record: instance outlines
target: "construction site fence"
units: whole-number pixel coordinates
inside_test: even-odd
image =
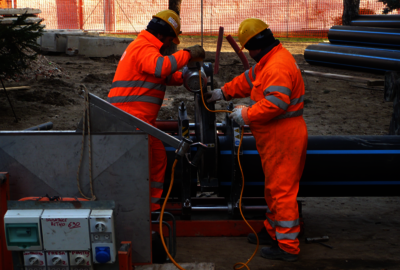
[[[271,29],[276,37],[319,38],[326,38],[329,28],[335,25],[341,25],[343,9],[343,0],[182,0],[180,13],[182,34],[187,35],[218,35],[219,27],[223,25],[225,34],[237,35],[237,31],[240,24],[246,18],[258,18],[268,23]],[[38,16],[43,18],[47,29],[78,29],[108,33],[136,34],[145,29],[152,16],[161,10],[168,9],[168,0],[0,0],[0,7],[15,8],[37,8],[43,12]],[[376,0],[360,0],[360,14],[382,14],[384,5]],[[398,14],[400,12],[396,11],[392,13]]]

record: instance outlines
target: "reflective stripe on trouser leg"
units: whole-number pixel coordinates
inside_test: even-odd
[[[297,236],[300,230],[299,222],[298,221],[299,217],[297,201],[297,195],[299,187],[299,182],[303,171],[305,160],[307,144],[307,129],[303,118],[289,118],[282,120],[270,122],[265,127],[255,128],[251,128],[256,141],[256,145],[262,161],[263,170],[265,175],[265,199],[269,208],[273,215],[267,213],[267,217],[273,222],[274,228],[267,219],[265,223],[266,227],[270,230],[274,229],[275,235],[279,243],[280,248],[291,254],[298,254],[300,251]],[[288,228],[285,227],[292,226]]]
[[[151,184],[150,182],[151,190],[151,210],[152,212],[160,209],[160,205],[159,201],[161,197],[163,191],[162,186],[163,181],[164,183],[164,178],[167,162],[167,160],[165,148],[161,141],[149,135],[150,151],[150,178]]]

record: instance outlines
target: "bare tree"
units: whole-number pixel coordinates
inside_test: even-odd
[[[180,17],[180,13],[181,5],[182,0],[169,0],[169,9],[175,11]],[[170,47],[166,50],[165,54],[168,55],[170,55],[176,52],[177,50],[177,45],[174,43],[172,43]]]
[[[383,9],[383,13],[386,14],[394,10],[396,10],[400,9],[400,1],[398,0],[378,0],[378,2],[381,2],[387,6]]]
[[[344,8],[342,17],[342,21],[343,25],[350,25],[351,21],[356,18],[359,14],[359,10],[360,0],[343,0],[343,4]]]

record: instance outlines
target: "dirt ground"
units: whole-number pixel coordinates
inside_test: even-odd
[[[301,240],[301,254],[300,261],[293,263],[266,260],[257,255],[250,264],[251,269],[374,269],[379,270],[400,269],[400,214],[400,197],[389,197],[387,198],[300,198],[304,203],[303,212],[306,229],[305,234]],[[38,68],[33,76],[22,77],[16,82],[6,81],[6,87],[29,85],[32,89],[26,90],[9,91],[9,96],[19,120],[17,124],[3,91],[0,91],[0,130],[21,130],[50,121],[54,124],[54,130],[75,130],[83,111],[83,99],[78,85],[83,84],[94,94],[106,99],[118,62],[118,57],[95,59],[82,56],[61,55],[47,55],[42,59],[48,67],[52,67],[52,72],[41,72]],[[304,75],[306,90],[304,115],[310,135],[387,135],[392,111],[392,102],[384,102],[382,87],[368,87],[364,84]],[[176,261],[181,262],[214,262],[217,269],[231,269],[236,262],[248,260],[254,250],[255,246],[248,244],[245,237],[218,237],[212,238],[179,238]],[[178,104],[184,100],[188,109],[189,118],[194,116],[193,95],[182,87],[168,87],[164,103],[159,115],[159,119],[177,119]],[[239,59],[225,40],[220,60],[220,71],[215,80],[219,87],[245,70]],[[307,65],[303,56],[304,50],[310,43],[287,43],[282,43],[294,56],[301,69],[381,79],[382,75]],[[204,46],[207,52],[206,61],[215,62],[216,38],[204,39]],[[331,238],[327,243],[335,248],[331,249],[317,244],[304,244],[304,237],[313,237],[327,235]],[[184,38],[178,49],[200,42],[198,38]],[[216,108],[226,108],[227,102],[220,102]],[[247,104],[247,100],[238,100],[234,103]],[[220,114],[217,119],[223,119]],[[254,62],[249,60],[251,66]]]
[[[49,67],[53,67],[52,73],[35,70],[36,76],[21,77],[18,82],[6,81],[6,86],[29,85],[32,89],[26,90],[9,91],[9,96],[19,121],[15,123],[12,111],[3,91],[0,92],[0,130],[21,130],[47,122],[53,122],[54,130],[74,130],[81,117],[83,110],[83,102],[79,85],[84,84],[90,92],[103,98],[107,97],[118,62],[118,57],[100,58],[96,59],[83,56],[51,55],[46,55],[42,62]],[[304,117],[308,127],[309,135],[378,135],[387,134],[393,105],[384,101],[382,87],[369,87],[365,84],[303,75],[306,89]],[[178,104],[183,100],[188,108],[188,117],[194,117],[194,106],[193,95],[182,87],[168,87],[163,106],[160,111],[159,120],[177,119]],[[244,71],[243,65],[226,40],[220,57],[220,72],[214,78],[216,86],[220,87]],[[382,79],[384,76],[374,74],[315,66],[306,63],[303,56],[304,50],[310,43],[293,43],[287,42],[282,44],[294,55],[300,69]],[[207,52],[205,62],[215,62],[216,38],[204,39],[204,47]],[[183,38],[178,50],[200,42],[200,38]],[[248,104],[248,99],[234,100],[234,104]],[[227,107],[228,102],[218,102],[216,109]],[[250,65],[256,64],[246,53]],[[220,122],[224,116],[220,113],[217,118]]]

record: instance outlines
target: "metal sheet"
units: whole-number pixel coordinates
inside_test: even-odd
[[[171,146],[175,148],[179,148],[180,140],[170,135],[169,135],[153,126],[118,108],[98,97],[92,94],[89,94],[90,107],[91,111],[91,129],[93,129],[93,132],[106,132],[125,131],[129,131],[136,130],[136,127],[142,131],[157,138]],[[78,131],[82,130],[82,122],[78,126]]]
[[[106,134],[92,135],[92,166],[94,193],[99,201],[106,200],[115,200],[116,235],[117,242],[126,241],[132,241],[133,254],[134,262],[143,263],[151,262],[151,248],[149,178],[148,135],[140,132],[133,134]],[[23,197],[54,195],[66,197],[81,197],[77,187],[77,174],[81,145],[81,135],[73,132],[40,132],[0,132],[0,171],[9,171],[10,181],[11,200],[17,200]],[[90,195],[87,141],[86,141],[80,176],[81,188],[85,195]]]

